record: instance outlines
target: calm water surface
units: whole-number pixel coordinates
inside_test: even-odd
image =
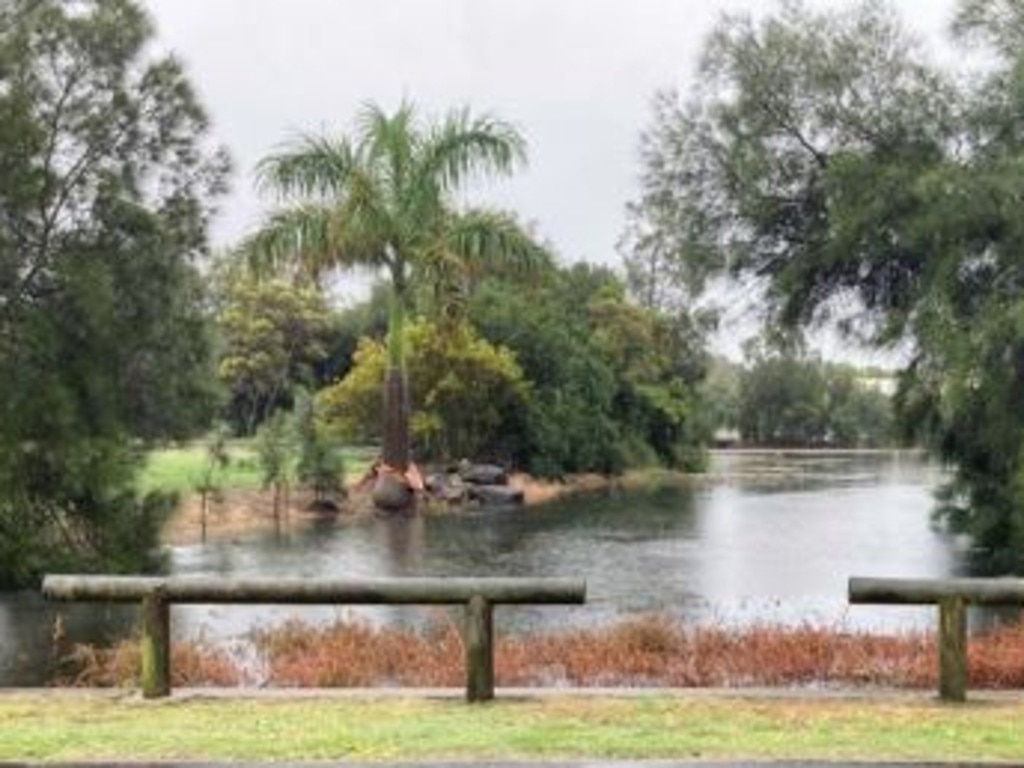
[[[846,579],[852,575],[939,577],[961,573],[963,561],[956,541],[931,526],[932,492],[941,480],[940,469],[911,454],[808,455],[775,454],[715,454],[710,479],[686,486],[575,497],[537,508],[398,520],[371,519],[297,528],[281,536],[263,535],[172,550],[172,569],[176,574],[346,578],[419,575],[566,576],[586,578],[589,601],[585,607],[501,608],[498,625],[508,630],[596,625],[630,614],[659,611],[693,622],[816,624],[894,630],[931,626],[931,609],[846,606]],[[50,667],[54,616],[59,610],[66,634],[77,641],[93,641],[128,631],[133,618],[131,609],[95,605],[46,606],[33,594],[0,595],[0,685],[42,684]],[[229,606],[183,606],[172,609],[175,634],[215,639],[238,638],[249,628],[295,617],[314,622],[355,615],[373,622],[421,622],[439,618],[445,609],[375,608],[350,609]]]

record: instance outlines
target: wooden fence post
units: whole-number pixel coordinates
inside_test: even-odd
[[[467,601],[465,615],[465,638],[467,689],[466,694],[468,702],[488,701],[494,699],[494,658],[493,635],[493,605],[481,595],[474,595]]]
[[[142,694],[144,698],[155,698],[169,696],[171,687],[170,664],[170,626],[169,605],[158,586],[142,598],[141,674]]]
[[[953,702],[964,702],[966,698],[967,676],[967,629],[965,600],[960,597],[944,597],[939,602],[939,668],[939,691],[941,700]]]

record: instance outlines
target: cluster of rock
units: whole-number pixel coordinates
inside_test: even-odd
[[[502,466],[490,464],[476,464],[464,461],[457,465],[429,473],[424,480],[424,489],[428,498],[454,505],[472,504],[484,506],[498,506],[523,504],[524,498],[523,490],[510,487],[507,472]]]

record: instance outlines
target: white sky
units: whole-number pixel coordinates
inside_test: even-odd
[[[585,259],[618,266],[615,244],[624,229],[624,205],[637,194],[637,139],[649,120],[650,97],[661,87],[688,85],[704,37],[722,12],[744,10],[757,14],[776,7],[770,0],[143,0],[156,21],[160,43],[181,56],[213,119],[215,138],[229,148],[237,165],[232,189],[214,226],[215,243],[226,246],[253,227],[267,204],[253,192],[252,169],[258,159],[298,131],[347,132],[361,103],[375,101],[390,111],[404,96],[429,115],[467,104],[474,110],[491,112],[518,125],[529,141],[530,166],[512,179],[486,188],[484,199],[510,209],[537,226],[538,234],[553,244],[565,263]],[[894,0],[907,21],[929,39],[940,40],[956,0]],[[844,0],[817,0],[812,5],[841,7]]]

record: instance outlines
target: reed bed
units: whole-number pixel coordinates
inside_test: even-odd
[[[930,631],[883,635],[817,626],[688,626],[664,616],[643,616],[603,628],[525,635],[499,634],[496,643],[496,678],[499,686],[544,687],[879,687],[917,689],[934,688],[937,678],[936,639]],[[442,619],[419,629],[380,627],[357,621],[344,621],[322,626],[291,622],[250,633],[245,654],[200,640],[174,644],[172,651],[173,686],[355,687],[457,687],[464,684],[464,651],[457,625]],[[982,689],[1024,688],[1024,623],[996,628],[972,637],[969,643],[970,688]],[[62,661],[54,684],[95,687],[135,685],[139,666],[137,644],[127,639],[110,648],[77,645]]]

